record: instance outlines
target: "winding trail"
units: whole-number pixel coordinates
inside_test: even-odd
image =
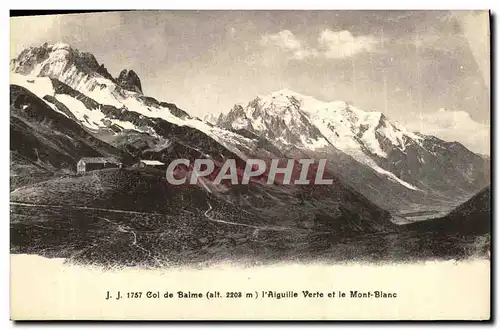
[[[97,208],[82,206],[67,205],[65,206],[61,205],[39,204],[32,203],[14,202],[11,201],[10,204],[19,206],[28,207],[32,207],[36,208],[41,207],[45,208],[66,209],[74,209],[89,210],[106,211],[110,212],[130,214],[149,215],[157,215],[161,216],[161,214],[144,212],[122,210],[102,208]],[[96,217],[100,219],[112,224],[117,227],[117,231],[125,233],[128,233],[132,235],[132,240],[131,245],[145,252],[151,258],[155,261],[158,266],[163,267],[167,266],[161,262],[147,249],[138,244],[137,239],[137,235],[135,231],[130,227],[116,222],[109,219],[101,216]],[[36,227],[40,227],[40,228],[53,230],[56,228],[51,228],[47,227],[37,224],[32,224]],[[95,247],[95,245],[92,245],[80,252],[76,255],[83,253],[89,249]]]
[[[143,247],[137,243],[137,235],[133,229],[127,225],[123,225],[108,219],[104,217],[99,216],[98,218],[103,220],[116,226],[117,226],[117,230],[124,233],[129,233],[133,235],[133,240],[131,244],[133,246],[147,253],[149,257],[153,259],[157,264],[158,266],[163,267],[165,266],[158,259],[152,255],[151,251]]]
[[[162,216],[164,214],[158,213],[123,210],[108,208],[100,208],[83,206],[73,205],[61,205],[41,204],[11,201],[10,204],[13,205],[38,208],[39,207],[46,208],[67,209],[90,210],[127,214],[150,215]],[[273,226],[260,226],[228,221],[215,218],[209,214],[214,208],[208,202],[209,208],[204,212],[204,216],[210,221],[230,225],[246,227],[255,229],[254,234],[258,233],[259,230],[282,231],[295,231],[321,233],[329,233],[322,231],[313,231],[306,229],[289,227]],[[136,234],[132,231],[130,227],[121,225],[103,217],[98,217],[120,227],[117,229],[133,234],[136,242]]]
[[[257,234],[259,230],[264,230],[285,231],[304,231],[311,232],[310,230],[299,228],[286,227],[274,226],[259,226],[240,223],[228,221],[214,218],[208,214],[213,209],[210,203],[207,202],[209,206],[209,207],[204,213],[205,217],[210,221],[220,223],[238,226],[242,226],[255,229],[254,234],[255,235]],[[317,233],[323,233],[321,232],[314,232]]]
[[[161,216],[163,214],[157,213],[145,212],[114,209],[106,208],[99,208],[83,206],[73,205],[61,205],[43,204],[29,203],[21,202],[17,202],[11,201],[10,204],[13,205],[32,207],[54,208],[65,209],[71,208],[73,209],[88,210],[105,211],[117,213],[133,214],[144,215],[157,215]]]

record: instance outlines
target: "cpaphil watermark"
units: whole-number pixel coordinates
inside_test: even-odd
[[[234,159],[228,159],[222,164],[214,162],[212,159],[196,159],[192,165],[189,159],[174,159],[168,166],[166,172],[166,178],[168,182],[173,185],[197,184],[200,178],[208,178],[215,184],[225,183],[234,185],[239,184],[245,185],[253,182],[257,182],[267,184],[273,184],[277,183],[288,185],[307,185],[311,184],[320,185],[325,185],[332,184],[334,180],[323,177],[325,176],[326,159],[321,159],[317,161],[313,159],[274,159],[270,160],[270,164],[262,159],[249,159],[243,164],[239,163]]]

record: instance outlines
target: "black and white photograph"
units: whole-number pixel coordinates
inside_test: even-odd
[[[71,318],[68,313],[37,314],[34,308],[21,310],[26,302],[14,299],[42,269],[53,269],[60,276],[77,270],[107,273],[136,272],[204,272],[220,265],[246,270],[280,267],[377,267],[411,267],[425,269],[426,265],[481,264],[486,270],[469,281],[489,286],[491,238],[491,204],[490,13],[486,10],[377,10],[168,10],[160,11],[120,11],[10,16],[10,240],[12,313],[12,319]],[[235,282],[231,293],[212,286],[194,294],[187,286],[170,288],[172,281],[148,292],[126,287],[117,289],[99,288],[99,302],[110,306],[131,298],[148,299],[157,294],[159,299],[216,298],[214,304],[239,300],[308,299],[316,284],[296,283],[297,287],[277,292],[256,283],[254,290],[242,293]],[[336,282],[339,291],[331,299],[411,300],[410,296],[372,285],[365,293]],[[485,308],[480,315],[472,315],[476,303],[470,302],[471,315],[463,318],[489,319],[489,293],[481,298]],[[327,309],[301,316],[308,319],[344,319]],[[180,312],[175,316],[156,315],[155,319],[197,319],[192,314]],[[75,318],[106,318],[106,312],[86,316],[75,310]],[[406,278],[424,290],[424,280]],[[283,318],[271,313],[260,316],[265,319]],[[317,292],[319,299],[332,294]],[[138,314],[121,318],[146,318]],[[257,313],[247,318],[260,319]]]

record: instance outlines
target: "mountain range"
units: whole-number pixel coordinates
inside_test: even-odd
[[[326,102],[289,90],[282,90],[259,96],[244,105],[235,105],[230,111],[200,119],[171,103],[146,96],[139,77],[133,70],[124,68],[116,78],[90,53],[81,52],[64,43],[46,44],[28,48],[11,61],[11,165],[12,195],[15,200],[45,203],[63,201],[63,195],[55,193],[67,185],[73,187],[86,186],[82,183],[93,175],[61,179],[61,175],[74,175],[79,158],[91,156],[113,156],[130,166],[140,159],[153,159],[168,162],[176,158],[212,158],[218,170],[225,160],[234,158],[240,171],[248,158],[258,158],[269,162],[273,159],[327,159],[327,175],[335,180],[333,185],[324,187],[279,185],[279,181],[269,187],[257,180],[248,186],[212,185],[209,178],[196,187],[198,212],[215,205],[228,218],[237,211],[250,214],[249,219],[275,226],[282,225],[319,230],[331,230],[344,233],[394,229],[394,223],[407,221],[424,213],[446,213],[488,185],[490,181],[490,164],[488,159],[469,150],[459,143],[409,131],[380,112],[364,111],[342,101]],[[113,205],[134,206],[123,201],[118,189],[125,189],[115,180],[99,179],[107,193],[92,199],[100,208]],[[77,196],[89,196],[91,191],[82,190],[66,198],[74,204],[89,200]],[[155,187],[156,206],[164,199],[177,196]],[[109,171],[110,175],[130,180],[138,174]],[[143,188],[138,196],[145,200],[152,196]],[[189,209],[193,200],[186,197],[186,203],[175,206]],[[158,181],[147,179],[137,180],[156,187]],[[134,192],[134,185],[126,187]]]

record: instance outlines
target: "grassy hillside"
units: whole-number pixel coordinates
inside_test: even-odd
[[[429,231],[441,233],[453,233],[472,236],[477,235],[487,234],[491,232],[491,223],[492,219],[491,206],[491,188],[489,186],[461,205],[445,216],[440,218],[418,222],[405,226],[406,230]]]
[[[11,201],[36,204],[74,206],[147,212],[171,215],[178,215],[187,212],[202,214],[210,208],[214,217],[227,221],[255,225],[266,225],[292,227],[310,230],[333,232],[346,235],[364,232],[382,231],[395,227],[390,221],[390,215],[354,192],[340,186],[332,186],[314,187],[310,186],[238,185],[230,186],[218,192],[219,187],[206,182],[206,186],[188,184],[179,186],[171,185],[167,182],[162,171],[147,169],[110,169],[90,172],[81,175],[70,175],[22,187],[11,193]]]

